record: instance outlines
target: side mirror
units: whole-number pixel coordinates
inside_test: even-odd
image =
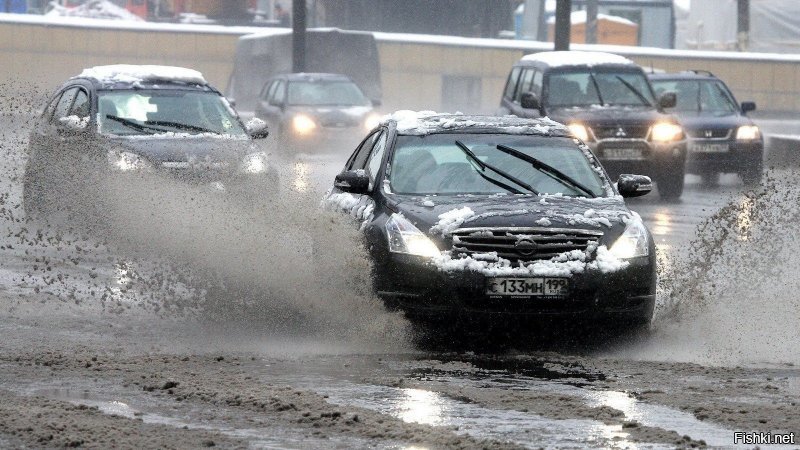
[[[63,129],[74,132],[80,132],[85,131],[87,127],[89,122],[89,116],[81,118],[72,114],[71,116],[62,117],[58,119],[60,125]]]
[[[335,178],[334,186],[344,192],[347,192],[355,194],[368,194],[370,181],[366,173],[363,169],[358,170],[353,170],[345,171],[337,175]]]
[[[372,99],[371,102],[373,107],[378,107],[382,106],[382,100],[380,99]]]
[[[265,138],[269,135],[269,131],[267,127],[267,123],[262,120],[258,118],[252,118],[246,123],[245,127],[248,134],[251,138],[256,139],[261,139]]]
[[[525,109],[537,109],[537,110],[541,108],[540,102],[537,96],[532,92],[524,92],[521,94],[520,101],[521,107]]]
[[[650,177],[639,175],[623,174],[619,176],[617,183],[617,189],[620,194],[621,195],[626,198],[643,196],[652,191],[652,181]]]
[[[756,110],[756,103],[751,101],[746,101],[741,103],[741,111],[746,114],[748,112]]]
[[[677,103],[677,94],[674,92],[665,92],[659,96],[658,101],[658,105],[661,110],[675,107]]]

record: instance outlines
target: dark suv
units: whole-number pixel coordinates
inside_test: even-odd
[[[567,125],[574,135],[584,141],[595,153],[607,170],[614,175],[631,172],[649,175],[655,179],[661,198],[672,199],[680,197],[683,190],[686,153],[686,142],[684,132],[675,118],[664,113],[664,108],[675,107],[676,99],[672,92],[657,98],[643,70],[633,62],[620,56],[606,53],[570,51],[566,52],[544,52],[524,56],[511,70],[501,103],[501,113],[533,118],[546,116]]]
[[[760,181],[763,165],[764,142],[759,129],[746,114],[756,108],[755,102],[744,102],[740,105],[723,81],[706,71],[690,71],[674,74],[652,74],[648,76],[656,92],[677,92],[677,105],[670,110],[678,116],[689,138],[687,168],[689,172],[700,175],[706,183],[715,183],[720,173],[738,173],[745,185],[752,186]]]

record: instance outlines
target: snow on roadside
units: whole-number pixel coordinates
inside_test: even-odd
[[[83,4],[75,7],[65,7],[60,5],[55,2],[51,2],[53,9],[45,14],[46,17],[79,17],[99,19],[135,21],[142,22],[142,18],[130,12],[126,9],[118,6],[107,0],[91,0]]]

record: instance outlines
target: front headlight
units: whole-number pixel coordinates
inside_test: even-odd
[[[633,219],[628,223],[624,232],[610,248],[610,253],[620,259],[627,259],[649,255],[649,246],[647,230],[641,220],[637,219]]]
[[[584,125],[577,123],[572,123],[567,126],[571,133],[577,138],[588,143],[589,137],[588,129]]]
[[[314,131],[317,127],[316,122],[310,117],[304,114],[299,114],[294,116],[292,120],[292,128],[297,134],[304,135],[308,134]]]
[[[683,133],[682,127],[674,123],[665,122],[661,122],[655,124],[651,129],[650,136],[652,141],[661,142],[669,142],[678,140],[682,137]]]
[[[737,129],[736,136],[736,140],[756,140],[760,138],[760,131],[758,126],[752,125],[744,125],[746,126],[741,126]]]
[[[139,171],[150,170],[153,166],[149,161],[134,153],[122,151],[123,152],[113,151],[109,151],[107,157],[110,165],[112,169],[122,172]]]
[[[258,152],[246,155],[242,162],[240,170],[245,173],[256,174],[265,172],[268,168],[267,156],[265,152]]]
[[[426,257],[431,257],[438,256],[440,252],[436,245],[424,234],[409,221],[400,214],[394,213],[386,223],[389,248],[390,252],[408,254]]]
[[[369,113],[366,117],[364,121],[364,125],[365,131],[370,131],[379,125],[381,118],[381,116],[375,113]]]

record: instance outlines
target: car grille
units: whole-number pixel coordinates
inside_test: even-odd
[[[733,130],[731,129],[699,129],[695,130],[687,130],[687,133],[690,137],[698,139],[723,139],[728,138],[731,134]]]
[[[604,126],[592,127],[593,133],[596,139],[600,140],[605,139],[644,139],[647,137],[649,130],[649,126],[640,126]]]
[[[585,251],[591,242],[596,242],[604,234],[600,231],[575,229],[540,228],[503,227],[501,228],[464,228],[456,230],[452,233],[453,244],[452,251],[453,256],[468,255],[479,253],[497,252],[498,257],[515,261],[533,261],[550,259],[562,253],[575,250]]]

